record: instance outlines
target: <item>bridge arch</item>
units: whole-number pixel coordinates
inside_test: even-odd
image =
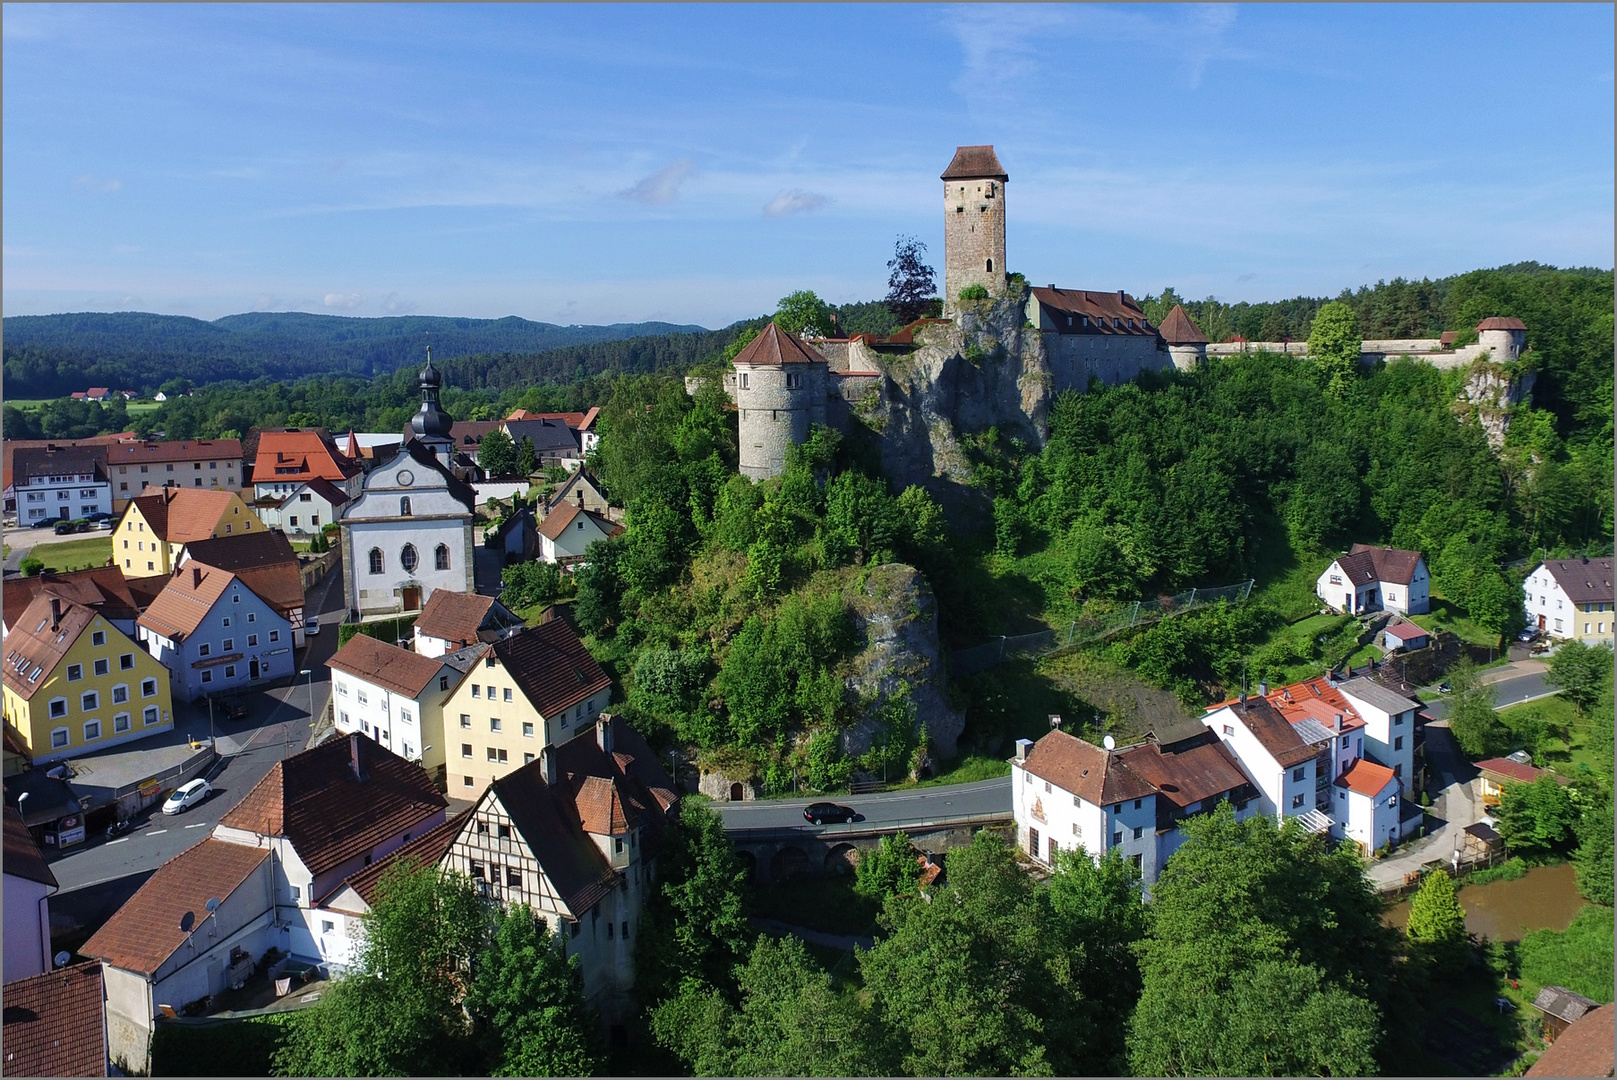
[[[858,849],[851,843],[841,843],[834,846],[825,856],[823,872],[828,875],[846,875],[855,872],[860,856]]]
[[[770,882],[781,882],[800,877],[807,873],[809,868],[809,860],[806,854],[801,848],[791,845],[785,845],[778,850],[771,861],[770,872]]]

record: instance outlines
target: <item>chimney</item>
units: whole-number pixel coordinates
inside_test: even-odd
[[[1344,717],[1344,713],[1338,712],[1335,715],[1333,725],[1333,731],[1339,734],[1343,730]]]
[[[609,755],[613,753],[612,726],[611,728],[612,714],[602,713],[596,723],[596,734],[598,745],[603,752]]]
[[[201,581],[203,576],[200,567],[194,565],[192,568],[192,588],[196,589],[200,588]]]
[[[1239,702],[1242,707],[1246,707],[1248,698],[1247,694],[1244,689],[1239,697]]]
[[[357,782],[362,782],[366,779],[361,762],[361,736],[358,732],[350,734],[350,768]]]
[[[1016,741],[1016,760],[1025,762],[1030,751],[1034,744],[1032,740],[1023,738]]]
[[[51,628],[53,632],[58,629],[62,615],[62,608],[60,598],[52,596],[50,604],[51,608]]]
[[[541,750],[540,755],[541,767],[547,787],[557,784],[557,772],[554,747],[547,746]]]
[[[1260,681],[1260,696],[1267,697],[1268,693],[1267,679],[1264,679]]]

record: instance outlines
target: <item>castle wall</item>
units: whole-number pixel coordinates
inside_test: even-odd
[[[1175,368],[1182,371],[1190,371],[1199,367],[1205,362],[1206,354],[1205,347],[1198,345],[1177,345],[1167,347],[1170,357]]]
[[[972,285],[981,285],[993,296],[1003,295],[1006,287],[1005,264],[1006,233],[1005,184],[993,179],[944,181],[945,246],[944,301],[945,316],[956,311],[960,291]]]
[[[1365,339],[1361,345],[1361,363],[1367,366],[1399,356],[1409,356],[1443,370],[1469,366],[1475,360],[1493,351],[1495,360],[1502,362],[1516,358],[1520,347],[1509,342],[1489,341],[1489,337],[1510,338],[1512,331],[1488,331],[1480,335],[1478,342],[1458,349],[1444,350],[1438,339]],[[1209,358],[1237,355],[1248,352],[1268,352],[1304,356],[1308,354],[1307,342],[1231,342],[1206,345],[1206,354]]]
[[[784,367],[749,366],[735,372],[732,396],[739,410],[739,463],[741,473],[755,480],[777,475],[784,471],[787,446],[807,441],[811,424],[826,424],[826,368],[817,364],[794,364]]]
[[[1054,385],[1053,393],[1058,395],[1067,390],[1085,392],[1092,378],[1098,377],[1108,386],[1130,381],[1146,371],[1156,371],[1174,367],[1174,360],[1165,347],[1159,350],[1157,337],[1145,335],[1063,334],[1045,331],[1042,336]]]

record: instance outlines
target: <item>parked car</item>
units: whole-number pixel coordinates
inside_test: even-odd
[[[86,516],[86,520],[93,522],[110,521],[112,518],[112,514],[105,512],[96,512]]]
[[[245,700],[235,697],[221,699],[218,703],[227,719],[232,720],[240,720],[250,715],[250,708]]]
[[[52,517],[32,522],[31,527],[36,529],[52,527],[58,524],[62,519]]]
[[[320,625],[318,619],[312,617],[305,620],[304,630],[306,636],[314,636],[319,634],[320,630]]]
[[[1534,641],[1537,637],[1539,633],[1534,629],[1530,628],[1522,631],[1518,636],[1518,641],[1526,643]]]
[[[804,812],[805,820],[813,824],[842,823],[856,821],[859,815],[852,808],[828,802],[819,802],[808,805]]]
[[[74,522],[67,520],[59,520],[54,523],[54,532],[58,535],[64,535],[79,532],[79,526]]]
[[[203,802],[211,793],[211,788],[206,779],[198,778],[174,790],[163,805],[162,812],[166,815],[178,814]]]

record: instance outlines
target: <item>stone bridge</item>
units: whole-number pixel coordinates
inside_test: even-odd
[[[805,877],[852,873],[864,851],[878,846],[882,837],[903,832],[917,848],[938,852],[969,845],[977,832],[983,829],[1009,829],[1013,823],[1009,812],[963,816],[946,820],[877,824],[855,823],[817,828],[797,827],[738,828],[726,830],[738,854],[750,870],[754,884],[765,885]]]

